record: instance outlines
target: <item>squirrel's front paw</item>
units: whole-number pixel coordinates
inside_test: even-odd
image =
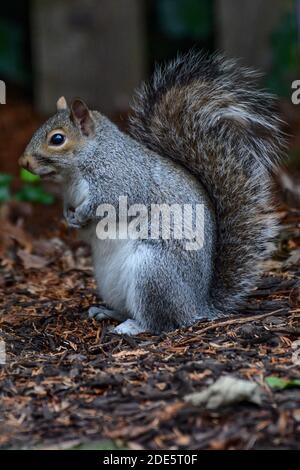
[[[79,228],[83,227],[84,223],[79,219],[77,213],[76,215],[76,210],[69,208],[64,211],[64,216],[66,220],[69,227],[78,228]]]

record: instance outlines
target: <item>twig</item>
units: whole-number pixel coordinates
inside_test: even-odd
[[[277,310],[263,314],[254,315],[247,317],[243,318],[231,319],[226,321],[213,324],[210,325],[202,329],[197,331],[197,335],[206,332],[210,330],[213,330],[219,327],[225,326],[233,324],[241,324],[246,323],[250,321],[265,318],[267,317],[283,311],[286,310],[282,308]]]

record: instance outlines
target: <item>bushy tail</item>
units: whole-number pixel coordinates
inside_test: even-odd
[[[215,207],[217,222],[217,238],[214,276],[211,286],[211,303],[219,311],[235,308],[253,284],[260,270],[261,262],[270,251],[270,240],[276,231],[276,221],[270,210],[272,205],[270,195],[270,172],[277,166],[282,154],[284,140],[279,129],[279,120],[276,114],[272,97],[268,94],[255,88],[254,80],[257,74],[246,68],[239,67],[235,61],[224,59],[221,55],[207,56],[200,53],[188,53],[162,68],[157,68],[150,82],[142,86],[135,96],[130,131],[132,136],[156,152],[181,163],[196,175],[205,187]]]

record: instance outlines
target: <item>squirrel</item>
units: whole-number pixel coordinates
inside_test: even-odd
[[[57,101],[57,113],[36,131],[20,160],[20,165],[36,174],[61,181],[65,217],[69,225],[78,228],[91,246],[95,276],[100,295],[105,304],[89,308],[89,315],[99,320],[109,318],[121,322],[113,329],[115,333],[133,335],[148,331],[156,334],[191,325],[203,319],[211,320],[237,311],[262,270],[262,263],[274,248],[272,241],[277,232],[277,223],[271,195],[271,174],[279,164],[284,152],[284,140],[273,96],[256,88],[257,73],[217,54],[211,56],[201,53],[190,52],[163,66],[157,66],[149,83],[144,83],[135,94],[130,118],[129,133],[123,133],[107,118],[97,111],[91,111],[81,99],[75,99],[69,108],[64,96]],[[152,203],[202,205],[204,209],[203,230],[203,247],[191,250],[184,249],[184,243],[173,236],[169,239],[102,239],[97,236],[98,206],[107,203],[117,208],[120,196],[127,196],[127,206],[138,204],[149,208]],[[117,224],[121,224],[119,214]]]

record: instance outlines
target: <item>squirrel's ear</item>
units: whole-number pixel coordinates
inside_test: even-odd
[[[66,100],[64,96],[63,96],[58,99],[56,104],[57,110],[58,111],[62,110],[66,110],[68,108]]]
[[[84,135],[89,136],[94,133],[94,121],[89,110],[87,106],[83,101],[79,99],[75,99],[71,106],[71,118],[76,125],[80,127],[81,131]]]

